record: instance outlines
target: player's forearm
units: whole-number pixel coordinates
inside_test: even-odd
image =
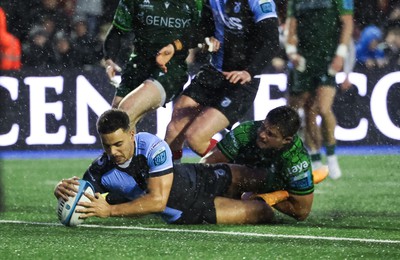
[[[296,18],[292,17],[290,17],[286,19],[285,25],[285,29],[284,33],[286,40],[285,45],[290,45],[297,46],[297,22]]]
[[[105,40],[103,46],[103,50],[104,58],[105,60],[110,59],[115,61],[116,58],[121,47],[121,34],[122,32],[115,27],[111,26],[108,32]]]
[[[313,194],[308,194],[310,195],[299,196],[304,198],[299,200],[294,198],[292,194],[288,199],[281,202],[275,205],[274,206],[275,209],[289,216],[294,218],[299,221],[302,221],[306,219],[311,211],[311,209],[313,198]]]
[[[132,217],[145,215],[154,213],[158,213],[164,211],[166,207],[166,202],[161,197],[157,196],[153,196],[149,194],[145,195],[132,201],[125,203],[113,205],[109,206],[111,207],[110,217]]]
[[[352,38],[352,36],[354,28],[353,16],[348,14],[349,15],[345,15],[341,16],[342,27],[340,39],[340,44],[343,44],[348,45],[350,41]]]

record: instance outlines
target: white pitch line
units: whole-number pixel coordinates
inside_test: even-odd
[[[91,224],[81,224],[80,227],[92,228],[113,229],[135,230],[150,231],[172,232],[185,233],[202,233],[206,234],[229,235],[237,236],[260,237],[280,238],[299,239],[318,240],[341,241],[361,242],[366,243],[377,243],[396,244],[400,244],[400,240],[392,240],[370,239],[357,238],[339,237],[316,236],[302,235],[294,235],[272,234],[266,234],[243,232],[221,231],[199,230],[182,229],[168,228],[154,228],[131,226],[107,226]],[[22,221],[4,220],[0,220],[0,223],[21,224],[35,225],[56,226],[62,226],[62,224],[55,223],[35,222]]]

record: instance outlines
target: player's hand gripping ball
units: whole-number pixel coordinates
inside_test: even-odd
[[[66,226],[72,227],[81,224],[85,220],[78,218],[82,214],[74,211],[79,208],[84,208],[81,206],[77,206],[78,202],[91,202],[84,194],[85,192],[94,196],[94,189],[92,185],[88,182],[84,180],[79,180],[79,186],[77,186],[78,190],[77,194],[73,197],[69,197],[68,201],[64,201],[61,197],[58,201],[57,211],[58,217],[61,223]]]

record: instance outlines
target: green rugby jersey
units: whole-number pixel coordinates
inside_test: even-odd
[[[120,0],[120,1],[114,16],[113,25],[121,30],[134,32],[135,36],[135,54],[154,57],[160,49],[177,39],[181,40],[184,46],[185,51],[195,43],[190,42],[192,36],[200,18],[200,6],[198,6],[198,0],[171,0],[167,1],[151,0]],[[179,56],[186,59],[187,51],[176,52],[174,57]]]
[[[268,169],[268,183],[263,192],[270,192],[278,190],[286,190],[291,193],[301,195],[313,193],[314,187],[312,176],[311,161],[309,155],[300,138],[296,135],[291,145],[284,150],[260,149],[256,143],[258,128],[262,125],[263,121],[249,121],[241,124],[229,132],[217,145],[220,150],[229,160],[232,163],[247,165],[251,167],[264,168]]]
[[[317,69],[321,67],[321,64],[326,64],[330,62],[334,56],[337,47],[339,43],[341,28],[340,15],[353,14],[354,5],[352,0],[289,0],[287,7],[287,16],[297,18],[298,52],[305,57],[308,67]]]

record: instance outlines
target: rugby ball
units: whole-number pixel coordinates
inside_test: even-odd
[[[79,180],[79,186],[75,186],[79,189],[75,197],[71,197],[66,201],[62,198],[58,199],[57,214],[60,221],[63,225],[71,227],[76,226],[83,223],[84,219],[80,219],[79,216],[82,214],[75,212],[75,210],[84,207],[76,205],[79,202],[91,202],[84,194],[85,192],[89,194],[94,195],[94,189],[92,185],[88,182],[84,180]]]

